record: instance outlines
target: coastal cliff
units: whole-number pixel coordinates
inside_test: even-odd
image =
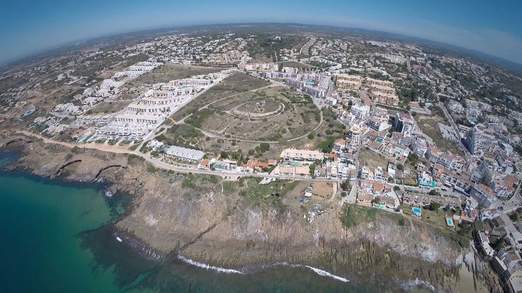
[[[231,268],[245,272],[254,272],[274,265],[287,264],[307,265],[320,268],[355,281],[374,281],[382,284],[412,280],[421,280],[441,290],[451,291],[452,285],[457,279],[459,261],[462,250],[457,243],[427,224],[413,219],[399,220],[402,216],[378,211],[370,217],[348,228],[341,219],[346,211],[337,200],[323,200],[321,212],[311,218],[309,208],[299,204],[297,199],[303,184],[292,182],[278,183],[277,188],[282,191],[282,195],[257,197],[253,191],[260,188],[255,179],[243,179],[237,182],[229,182],[213,176],[182,174],[157,170],[138,157],[44,144],[39,142],[17,142],[10,146],[20,151],[21,157],[11,168],[27,170],[38,176],[51,177],[59,176],[61,180],[77,182],[104,182],[112,192],[119,192],[133,197],[131,208],[114,225],[115,230],[129,237],[134,237],[153,251],[164,264],[173,261],[180,255],[193,260],[219,267]]]

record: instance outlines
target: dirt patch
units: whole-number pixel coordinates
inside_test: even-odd
[[[372,170],[373,172],[373,170],[378,167],[382,167],[384,171],[385,170],[386,170],[388,162],[388,160],[383,156],[367,148],[364,148],[360,150],[359,155],[359,160],[362,166],[366,166]]]
[[[314,182],[312,185],[313,191],[313,195],[326,199],[331,197],[333,190],[333,188],[332,183],[326,182]]]

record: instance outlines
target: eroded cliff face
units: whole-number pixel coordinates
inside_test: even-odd
[[[256,270],[263,266],[283,262],[315,266],[355,279],[366,279],[413,280],[417,278],[431,282],[443,284],[445,279],[455,279],[455,266],[461,252],[457,244],[426,224],[409,218],[400,225],[395,215],[380,212],[372,219],[347,229],[340,220],[343,211],[338,199],[323,201],[324,212],[310,221],[306,218],[308,210],[295,203],[296,199],[282,195],[277,204],[254,201],[240,191],[246,187],[225,182],[215,177],[176,174],[153,169],[139,158],[55,146],[51,147],[34,142],[21,147],[22,155],[16,167],[28,169],[41,176],[57,176],[65,180],[88,182],[101,180],[111,184],[113,189],[134,196],[132,207],[114,227],[138,238],[157,251],[165,259],[180,254],[195,260],[219,266],[246,270]],[[185,182],[190,176],[191,184]]]
[[[240,188],[228,193],[222,186],[224,181],[204,178],[197,181],[194,187],[187,188],[183,186],[184,175],[149,176],[143,183],[142,194],[136,202],[131,214],[121,220],[116,226],[134,233],[137,237],[147,240],[153,247],[166,253],[175,250],[185,255],[217,264],[235,266],[240,265],[244,266],[275,261],[303,262],[307,260],[322,257],[355,241],[365,240],[387,248],[399,254],[417,257],[430,262],[441,262],[447,265],[455,265],[460,249],[453,241],[446,238],[428,225],[416,220],[406,220],[404,225],[400,225],[397,216],[379,212],[374,220],[368,221],[348,229],[339,221],[342,210],[338,199],[323,202],[324,213],[313,218],[311,222],[305,218],[308,211],[299,205],[285,204],[286,201],[296,201],[292,198],[282,200],[282,205],[261,204],[253,202],[247,197],[241,195]],[[131,179],[138,176],[131,173],[138,169],[134,168],[126,172]]]

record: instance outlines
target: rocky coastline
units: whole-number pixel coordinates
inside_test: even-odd
[[[19,159],[8,166],[10,171],[22,170],[37,176],[68,182],[87,184],[102,184],[114,194],[133,197],[131,203],[124,214],[111,226],[113,237],[129,245],[142,256],[160,264],[181,260],[179,256],[205,265],[248,273],[254,273],[282,263],[315,268],[354,282],[378,282],[383,288],[402,285],[409,280],[415,280],[433,287],[437,291],[452,292],[454,282],[458,282],[458,268],[461,264],[461,255],[466,250],[423,223],[410,221],[404,227],[385,215],[379,215],[375,221],[345,229],[339,219],[339,207],[332,207],[312,224],[303,220],[302,212],[293,208],[278,208],[256,205],[248,202],[235,192],[224,194],[221,179],[205,179],[196,187],[188,188],[182,184],[186,175],[166,172],[152,168],[139,158],[130,156],[77,148],[71,149],[24,138],[14,139],[10,136],[11,142],[5,147],[20,153]]]

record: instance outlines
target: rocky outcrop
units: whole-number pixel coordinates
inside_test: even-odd
[[[187,176],[149,169],[143,161],[123,155],[117,155],[94,151],[77,150],[32,143],[24,147],[17,167],[32,170],[36,175],[51,176],[65,164],[67,168],[59,174],[63,180],[88,182],[101,177],[115,189],[134,196],[132,207],[114,227],[126,235],[132,235],[141,243],[146,243],[155,254],[165,259],[180,254],[195,260],[222,267],[250,270],[255,270],[266,265],[283,262],[319,267],[339,275],[363,279],[383,277],[390,280],[422,279],[431,282],[443,284],[443,278],[453,278],[460,250],[456,244],[425,223],[412,220],[400,225],[396,218],[380,213],[372,220],[347,229],[340,220],[342,209],[337,203],[328,205],[323,214],[314,218],[311,223],[304,218],[306,211],[296,205],[260,205],[250,201],[237,190],[224,192],[222,179],[193,176],[199,181],[190,187],[183,183]],[[66,162],[77,162],[68,166]]]

